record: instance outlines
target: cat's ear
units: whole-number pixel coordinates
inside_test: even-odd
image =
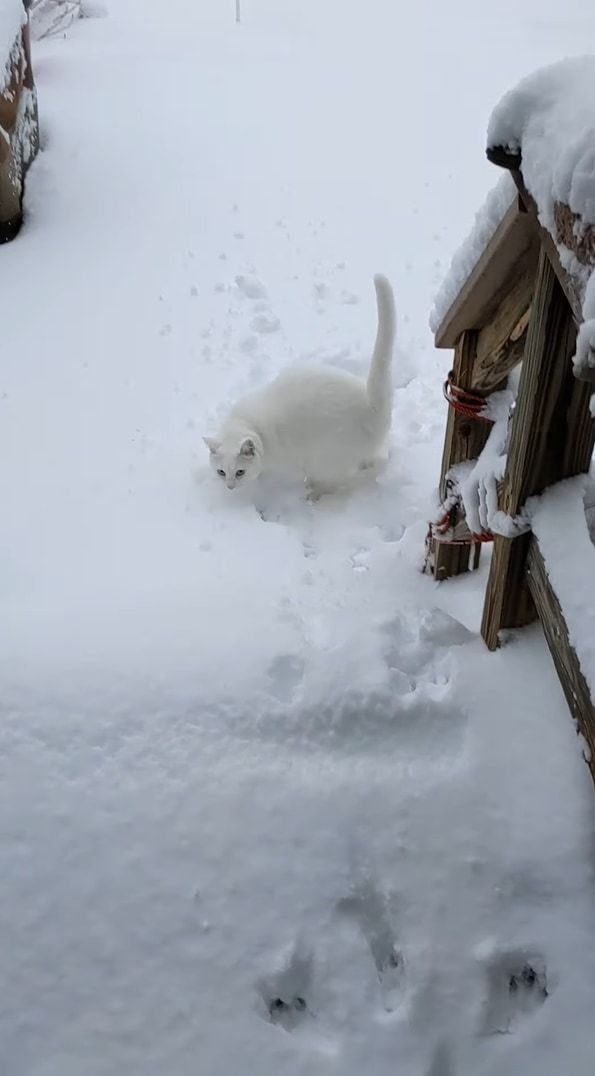
[[[256,453],[255,446],[253,440],[248,438],[243,441],[240,450],[240,455],[245,458],[253,458]]]
[[[203,440],[205,444],[209,450],[211,454],[215,454],[219,447],[218,442],[213,438],[204,436]]]

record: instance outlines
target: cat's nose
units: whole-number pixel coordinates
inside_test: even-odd
[[[235,488],[235,482],[232,480],[228,480],[226,484],[228,489],[231,490]]]

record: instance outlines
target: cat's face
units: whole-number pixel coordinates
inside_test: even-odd
[[[211,438],[205,437],[204,441],[209,449],[211,467],[220,480],[231,490],[257,477],[261,470],[261,457],[260,446],[251,438],[244,438],[240,440],[231,438],[225,438],[221,441]]]

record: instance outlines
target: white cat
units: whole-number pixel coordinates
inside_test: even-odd
[[[391,285],[385,277],[378,275],[374,278],[378,315],[378,331],[367,380],[329,366],[296,366],[289,368],[263,389],[241,399],[233,408],[216,437],[204,439],[210,451],[211,466],[231,490],[257,477],[263,470],[281,472],[289,476],[303,478],[314,495],[332,491],[364,469],[373,466],[386,456],[392,409],[391,366],[396,327],[394,300]]]

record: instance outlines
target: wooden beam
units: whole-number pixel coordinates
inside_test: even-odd
[[[501,146],[494,146],[486,148],[486,156],[490,162],[511,172],[520,170],[521,166],[521,155],[520,151],[512,152]]]
[[[437,348],[453,348],[461,333],[468,329],[481,329],[491,322],[496,311],[516,280],[534,274],[539,248],[539,243],[533,222],[519,206],[519,201],[515,199],[442,322],[436,333],[435,342]]]
[[[576,340],[576,329],[573,317],[548,254],[542,247],[517,401],[513,415],[501,505],[506,514],[517,516],[527,497],[563,478],[588,470],[594,443],[594,425],[589,412],[590,386],[574,380],[571,360]],[[490,650],[497,647],[499,629],[526,624],[533,613],[532,602],[525,584],[524,567],[529,542],[523,538],[514,540],[498,537],[494,544],[481,631]]]
[[[477,457],[484,446],[491,428],[488,423],[467,418],[449,407],[448,411],[440,481],[440,493],[443,500],[447,497],[446,480],[450,468],[456,464]],[[477,567],[479,560],[479,546],[475,547],[470,543],[466,545],[451,545],[434,540],[434,575],[437,580],[442,580],[469,570],[471,554],[474,556],[473,567]],[[472,331],[462,333],[455,349],[453,368],[453,379],[460,388],[466,389],[470,388],[476,354],[477,334]]]
[[[595,712],[589,688],[581,669],[577,655],[570,643],[569,634],[561,606],[552,587],[537,540],[532,537],[529,546],[526,568],[528,583],[568,705],[580,731],[586,740],[590,755],[588,762],[595,781]]]
[[[491,147],[486,151],[488,159],[493,163],[510,171],[518,191],[521,200],[533,227],[540,236],[542,247],[546,252],[573,313],[577,325],[582,323],[582,301],[579,289],[573,279],[567,272],[562,265],[554,239],[548,230],[540,222],[537,204],[527,188],[522,175],[522,161],[520,153],[510,153],[501,147]]]
[[[482,618],[481,634],[490,650],[495,650],[499,644],[499,631],[505,628],[519,627],[529,624],[535,619],[536,613],[530,593],[525,584],[525,564],[528,545],[528,536],[524,535],[513,541],[495,534]]]
[[[536,269],[536,264],[531,271],[519,280],[503,300],[491,323],[483,328],[478,334],[477,353],[472,376],[472,389],[488,394],[504,386],[508,374],[522,360],[528,331]]]

